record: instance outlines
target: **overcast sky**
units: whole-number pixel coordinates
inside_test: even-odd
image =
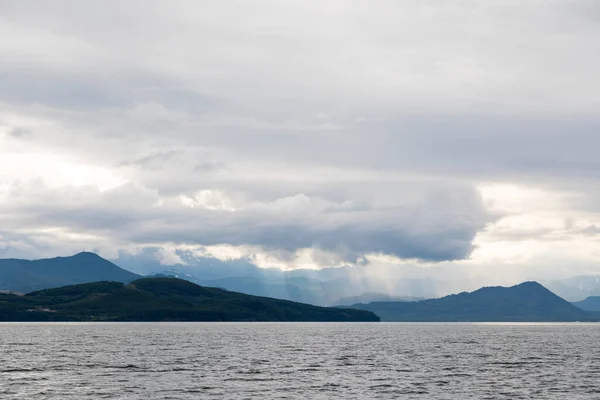
[[[133,255],[152,249],[165,266],[179,262],[178,250],[222,260],[249,257],[258,265],[283,268],[316,268],[357,264],[456,269],[490,281],[600,273],[600,4],[597,0],[301,1],[54,1],[0,0],[0,257],[40,258],[91,250],[114,260],[121,251]]]

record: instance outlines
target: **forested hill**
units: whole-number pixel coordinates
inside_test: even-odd
[[[203,287],[184,280],[173,278],[144,278],[125,284],[114,282],[95,282],[33,292],[23,296],[8,294],[0,295],[0,321],[7,321],[320,321],[335,322],[358,321],[380,321],[378,317],[370,311],[321,307],[288,301],[250,295],[213,288]]]

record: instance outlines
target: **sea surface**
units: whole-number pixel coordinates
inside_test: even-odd
[[[354,399],[600,399],[600,324],[416,324],[394,323],[54,323],[1,323],[0,328],[0,399]]]

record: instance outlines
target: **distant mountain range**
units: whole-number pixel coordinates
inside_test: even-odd
[[[361,295],[355,296],[345,297],[338,300],[335,306],[350,306],[354,304],[360,303],[383,302],[412,302],[425,300],[424,298],[416,297],[393,296],[388,294],[375,292],[373,293],[365,293]]]
[[[559,280],[552,280],[542,281],[542,284],[550,290],[560,296],[569,301],[580,301],[592,296],[600,296],[600,276],[578,276]]]
[[[11,259],[0,259],[0,290],[7,290],[24,293],[42,289],[89,282],[102,281],[128,282],[142,277],[123,269],[93,253],[84,252],[70,257],[60,257],[48,259],[33,260]]]
[[[23,296],[11,294],[0,294],[0,321],[278,321],[377,322],[380,318],[369,311],[320,307],[283,300],[260,297],[213,288],[205,288],[184,280],[173,278],[146,278],[133,281],[127,285],[115,282],[99,282],[75,285],[33,292]]]
[[[262,269],[244,262],[234,263],[231,268],[224,264],[212,262],[201,266],[180,266],[176,269],[162,270],[152,276],[181,278],[200,286],[254,295],[322,306],[349,306],[371,311],[389,321],[586,321],[600,316],[599,296],[580,296],[598,291],[598,279],[594,277],[579,277],[569,280],[549,281],[556,293],[567,293],[578,300],[587,299],[570,304],[538,283],[527,283],[509,288],[495,287],[486,287],[470,293],[465,292],[440,298],[435,294],[458,286],[451,282],[428,277],[415,279],[384,278],[370,275],[367,267],[333,268],[315,271],[309,270],[282,271],[277,269]],[[15,259],[0,260],[0,293],[13,292],[25,293],[76,284],[104,281],[127,283],[143,277],[119,267],[95,254],[84,252],[71,257],[61,257],[31,261]]]
[[[239,276],[228,276],[215,278],[211,268],[210,279],[200,278],[203,269],[183,268],[163,270],[149,276],[170,276],[186,280],[204,286],[221,288],[261,296],[265,296],[318,305],[327,306],[347,305],[359,302],[368,302],[378,300],[420,300],[426,298],[436,297],[436,287],[444,285],[439,281],[431,278],[417,279],[406,279],[401,282],[396,282],[391,286],[396,293],[403,293],[403,295],[391,295],[377,291],[385,288],[355,279],[342,268],[338,271],[322,271],[322,275],[311,271],[310,277],[300,275],[298,271],[262,270],[256,267],[259,271],[254,271],[250,268],[237,272],[250,274]]]
[[[260,296],[271,297],[323,306],[349,304],[349,298],[357,296],[369,296],[369,293],[381,293],[381,296],[387,296],[384,291],[392,291],[394,295],[383,299],[408,298],[412,297],[425,298],[436,297],[439,288],[446,287],[446,283],[432,278],[392,280],[374,281],[367,276],[368,271],[365,267],[347,268],[332,268],[314,271],[306,270],[282,271],[278,269],[265,269],[243,262],[228,264],[213,260],[204,264],[193,266],[178,265],[176,269],[158,270],[148,276],[174,276],[203,286],[220,288]],[[70,257],[61,257],[37,260],[0,259],[0,289],[24,293],[36,290],[74,284],[101,281],[128,282],[143,277],[128,271],[93,253],[84,252]]]
[[[584,300],[577,302],[573,302],[572,304],[583,310],[596,312],[600,312],[600,296],[591,296],[593,297],[589,297]]]
[[[592,321],[599,320],[596,316],[581,309],[564,300],[536,282],[527,282],[511,287],[486,287],[470,293],[466,292],[437,299],[433,299],[414,302],[373,302],[369,304],[354,304],[350,308],[361,309],[371,311],[381,317],[383,321],[401,321],[414,322],[418,321],[437,322],[559,322]]]
[[[329,305],[326,301],[322,301],[322,294],[326,293],[326,283],[301,277],[288,279],[284,280],[273,277],[267,278],[262,278],[258,276],[244,276],[228,277],[213,279],[201,279],[195,276],[176,270],[169,270],[161,271],[158,275],[170,276],[186,280],[207,287],[213,287],[260,296],[270,297],[317,305]]]

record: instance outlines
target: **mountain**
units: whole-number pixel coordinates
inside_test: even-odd
[[[339,299],[373,292],[390,293],[393,298],[416,297],[431,298],[446,284],[433,278],[406,279],[391,279],[381,280],[378,274],[371,276],[369,269],[361,267],[330,268],[321,270],[301,270],[285,271],[275,268],[260,268],[243,260],[227,263],[211,259],[193,260],[199,264],[189,265],[177,265],[170,269],[158,269],[155,258],[141,260],[148,263],[154,269],[150,276],[174,276],[203,286],[216,287],[258,296],[271,297],[322,306],[340,305]],[[61,257],[31,261],[27,260],[11,259],[0,260],[0,290],[9,290],[15,292],[26,292],[68,285],[100,281],[113,281],[127,283],[143,276],[128,271],[92,253],[81,253],[71,257]],[[135,266],[138,270],[142,270],[141,265],[136,265],[127,259],[123,258],[124,265]],[[354,302],[365,302],[361,298]]]
[[[310,289],[303,288],[293,282],[299,283],[305,278],[293,278],[289,280],[285,280],[276,278],[263,278],[256,276],[227,277],[215,279],[201,279],[194,275],[182,271],[178,269],[168,269],[149,276],[168,276],[187,280],[202,286],[220,288],[252,295],[275,298],[317,305],[328,305],[321,301],[320,296]],[[314,286],[319,286],[323,283],[316,281],[312,281]],[[322,293],[324,289],[320,288],[316,293]]]
[[[239,267],[229,272],[226,266],[222,267],[221,277],[215,278],[216,272],[204,267],[191,267],[177,266],[177,268],[157,271],[147,277],[168,276],[184,279],[203,286],[220,288],[260,296],[270,297],[324,306],[336,306],[387,300],[421,300],[425,298],[437,297],[435,287],[441,282],[431,278],[419,279],[403,279],[392,282],[386,281],[383,286],[380,279],[372,283],[368,277],[352,277],[351,273],[361,272],[358,268],[354,270],[347,268],[337,268],[335,272],[324,270],[315,271],[311,270],[304,270],[284,271],[277,269],[267,269],[255,267],[258,271],[244,270],[250,275],[240,276],[227,276],[232,273],[240,273]],[[394,292],[388,295],[382,292],[384,290]],[[376,297],[359,297],[372,295]]]
[[[400,296],[393,296],[385,293],[374,292],[370,293],[366,293],[356,296],[345,297],[340,299],[333,304],[335,306],[348,306],[359,303],[366,304],[373,302],[408,302],[421,301],[426,299],[420,297]]]
[[[413,263],[404,263],[400,265],[384,263],[376,265],[348,265],[315,269],[300,268],[288,270],[272,267],[258,266],[252,256],[234,260],[221,260],[208,255],[199,255],[198,252],[182,250],[175,252],[178,257],[177,263],[161,264],[160,247],[149,247],[132,254],[124,251],[118,253],[117,257],[111,260],[123,268],[147,276],[158,274],[171,275],[205,286],[214,286],[256,295],[279,298],[325,306],[338,305],[341,298],[356,296],[366,293],[385,293],[395,297],[435,298],[464,291],[471,291],[481,287],[486,279],[482,277],[472,277],[469,271],[449,269],[442,265],[434,265],[424,268]]]
[[[176,269],[169,269],[165,270],[161,270],[145,276],[146,278],[161,277],[170,277],[182,279],[186,280],[193,283],[199,284],[200,279],[195,276],[181,271]]]
[[[212,288],[206,288],[178,278],[144,278],[126,284],[115,282],[99,282],[75,285],[33,292],[23,296],[11,294],[0,294],[0,321],[329,321],[333,322],[364,321],[377,322],[380,318],[371,312],[360,310],[319,307],[290,301],[254,296]]]
[[[591,296],[600,296],[600,276],[577,276],[575,277],[558,280],[550,280],[542,282],[548,289],[567,300],[574,302],[583,300]]]
[[[464,322],[558,322],[589,321],[596,320],[596,317],[576,307],[548,290],[537,282],[527,282],[511,287],[486,287],[470,293],[465,292],[436,299],[425,300],[416,302],[375,302],[368,304],[354,304],[352,308],[371,311],[380,316],[383,321]]]
[[[589,311],[600,312],[600,296],[591,296],[582,301],[576,302],[571,303],[582,310]]]
[[[37,260],[5,259],[0,259],[0,290],[8,290],[16,292],[28,292],[42,289],[89,282],[102,281],[128,282],[140,278],[141,276],[125,270],[93,253],[83,252],[70,257],[61,257]]]
[[[225,288],[223,289],[259,296],[270,297],[311,304],[316,305],[325,305],[314,291],[304,288],[292,283],[288,283],[284,281],[275,281],[265,280],[253,277],[234,277],[232,278],[226,278],[211,280],[204,280],[199,282],[202,286]]]

